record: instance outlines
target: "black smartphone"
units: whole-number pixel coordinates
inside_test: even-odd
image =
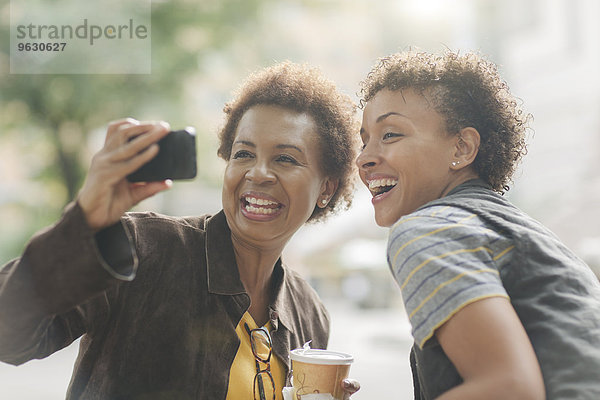
[[[127,176],[128,181],[133,182],[146,182],[161,181],[167,179],[178,180],[195,178],[197,173],[196,150],[196,140],[195,129],[190,126],[184,129],[170,132],[158,142],[159,148],[158,154],[152,159],[137,170]]]

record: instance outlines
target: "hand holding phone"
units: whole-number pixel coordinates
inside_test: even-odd
[[[77,202],[82,210],[89,227],[96,232],[117,222],[126,211],[143,200],[169,188],[169,180],[147,181],[144,185],[132,184],[124,178],[143,166],[156,157],[160,149],[157,143],[170,133],[169,124],[163,121],[140,121],[130,118],[126,118],[108,123],[104,145],[92,158],[90,167],[83,186],[77,197]]]
[[[197,172],[195,128],[188,127],[184,129],[170,132],[158,142],[159,148],[158,154],[147,163],[137,170],[127,176],[127,180],[131,182],[149,182],[160,181],[168,179],[174,180],[191,179],[195,177]]]

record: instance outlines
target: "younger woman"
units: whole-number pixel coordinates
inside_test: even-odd
[[[590,269],[547,229],[511,204],[502,196],[518,161],[525,153],[524,135],[528,122],[493,64],[476,55],[448,53],[442,56],[408,51],[382,59],[362,84],[364,110],[361,134],[364,147],[357,160],[362,181],[372,191],[376,222],[391,229],[388,246],[388,262],[401,290],[415,342],[411,356],[416,399],[600,399],[600,285]]]

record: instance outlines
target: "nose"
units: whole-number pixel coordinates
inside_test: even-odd
[[[276,181],[276,177],[273,172],[269,167],[266,162],[260,162],[258,161],[252,165],[246,174],[246,179],[257,184],[272,183]]]
[[[356,159],[356,164],[359,170],[367,170],[371,168],[376,166],[379,162],[379,157],[373,146],[369,146],[369,144],[365,145],[360,153]]]

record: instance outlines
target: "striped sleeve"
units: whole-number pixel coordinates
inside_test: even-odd
[[[436,329],[449,319],[464,306],[481,299],[492,297],[508,297],[499,275],[498,264],[507,261],[512,248],[511,240],[490,229],[475,215],[461,209],[438,206],[424,209],[401,219],[391,229],[388,245],[388,262],[402,293],[402,297],[412,326],[412,333],[416,343],[422,348],[433,335]]]

